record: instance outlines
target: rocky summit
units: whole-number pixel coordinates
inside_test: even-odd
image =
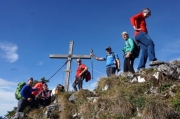
[[[44,108],[35,109],[30,111],[23,119],[180,119],[180,65],[179,61],[175,61],[170,63],[165,63],[151,68],[138,71],[134,74],[128,72],[126,73],[119,73],[118,76],[110,77],[109,78],[103,77],[99,80],[96,89],[93,91],[85,90],[81,90],[77,92],[71,92],[59,93],[54,101],[48,106]],[[12,113],[8,118],[14,117]]]

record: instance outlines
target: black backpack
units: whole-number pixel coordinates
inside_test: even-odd
[[[140,47],[135,40],[133,40],[134,44],[134,48],[132,52],[133,59],[134,58],[138,58],[140,53]],[[129,45],[129,42],[128,43]]]

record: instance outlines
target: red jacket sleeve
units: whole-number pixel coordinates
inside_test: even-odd
[[[130,23],[131,21],[132,26],[136,26],[136,20],[141,17],[141,13],[140,13],[138,14],[137,14],[133,16],[130,18]]]

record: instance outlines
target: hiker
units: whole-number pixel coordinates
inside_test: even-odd
[[[139,64],[137,69],[140,70],[145,68],[145,65],[148,57],[149,55],[149,61],[150,61],[149,65],[152,66],[164,63],[162,62],[157,60],[156,56],[155,55],[154,47],[154,43],[152,39],[149,37],[145,19],[151,16],[151,12],[149,8],[146,8],[144,9],[139,13],[135,15],[130,18],[130,21],[135,31],[134,37],[135,35],[135,39],[138,43],[139,44],[142,51],[142,52]]]
[[[31,93],[35,96],[39,93],[39,92],[43,90],[43,84],[46,82],[42,81],[37,83],[36,83],[33,88],[37,88],[39,89]]]
[[[113,52],[112,51],[111,47],[109,46],[107,47],[105,48],[107,49],[105,49],[107,53],[106,57],[99,58],[96,56],[91,52],[90,55],[94,57],[96,60],[101,61],[106,61],[106,72],[108,77],[113,76],[111,75],[115,75],[116,69],[119,73],[120,69],[120,61],[117,53]]]
[[[56,87],[56,88],[53,89],[51,95],[55,95],[59,93],[60,92],[64,92],[64,86],[60,84],[59,83]]]
[[[83,82],[85,73],[86,73],[87,70],[88,72],[88,67],[87,69],[86,65],[82,64],[82,60],[79,58],[77,59],[78,67],[76,73],[76,74],[72,87],[73,85],[74,90],[77,91],[77,89],[76,85],[78,85],[79,90],[82,89]]]
[[[121,32],[123,33],[121,34],[123,39],[125,40],[125,46],[122,51],[123,51],[124,55],[124,72],[128,72],[135,73],[133,66],[135,58],[134,58],[132,54],[134,49],[134,43],[133,39],[129,38],[129,34],[128,33],[124,31],[125,32]]]
[[[43,90],[38,93],[36,97],[36,100],[38,104],[42,105],[43,108],[48,105],[50,104],[51,100],[51,92],[52,91],[48,90],[48,86],[45,82],[43,85]]]
[[[56,87],[56,88],[53,89],[51,93],[51,101],[53,102],[56,98],[56,97],[60,92],[64,92],[64,86],[60,84],[59,83]]]
[[[19,99],[18,104],[18,105],[15,116],[13,119],[19,119],[20,117],[18,116],[23,115],[24,115],[23,113],[23,109],[24,111],[25,107],[30,106],[29,110],[28,111],[36,105],[34,105],[35,103],[34,96],[31,94],[32,92],[38,90],[37,88],[32,88],[33,82],[33,78],[29,78],[28,81],[28,83],[24,86],[23,87],[20,92],[20,93],[22,97]]]

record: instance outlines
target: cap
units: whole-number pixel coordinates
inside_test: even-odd
[[[111,47],[109,46],[107,46],[105,50],[111,50]]]
[[[122,35],[125,34],[129,35],[128,34],[125,30],[123,33],[122,31]]]

